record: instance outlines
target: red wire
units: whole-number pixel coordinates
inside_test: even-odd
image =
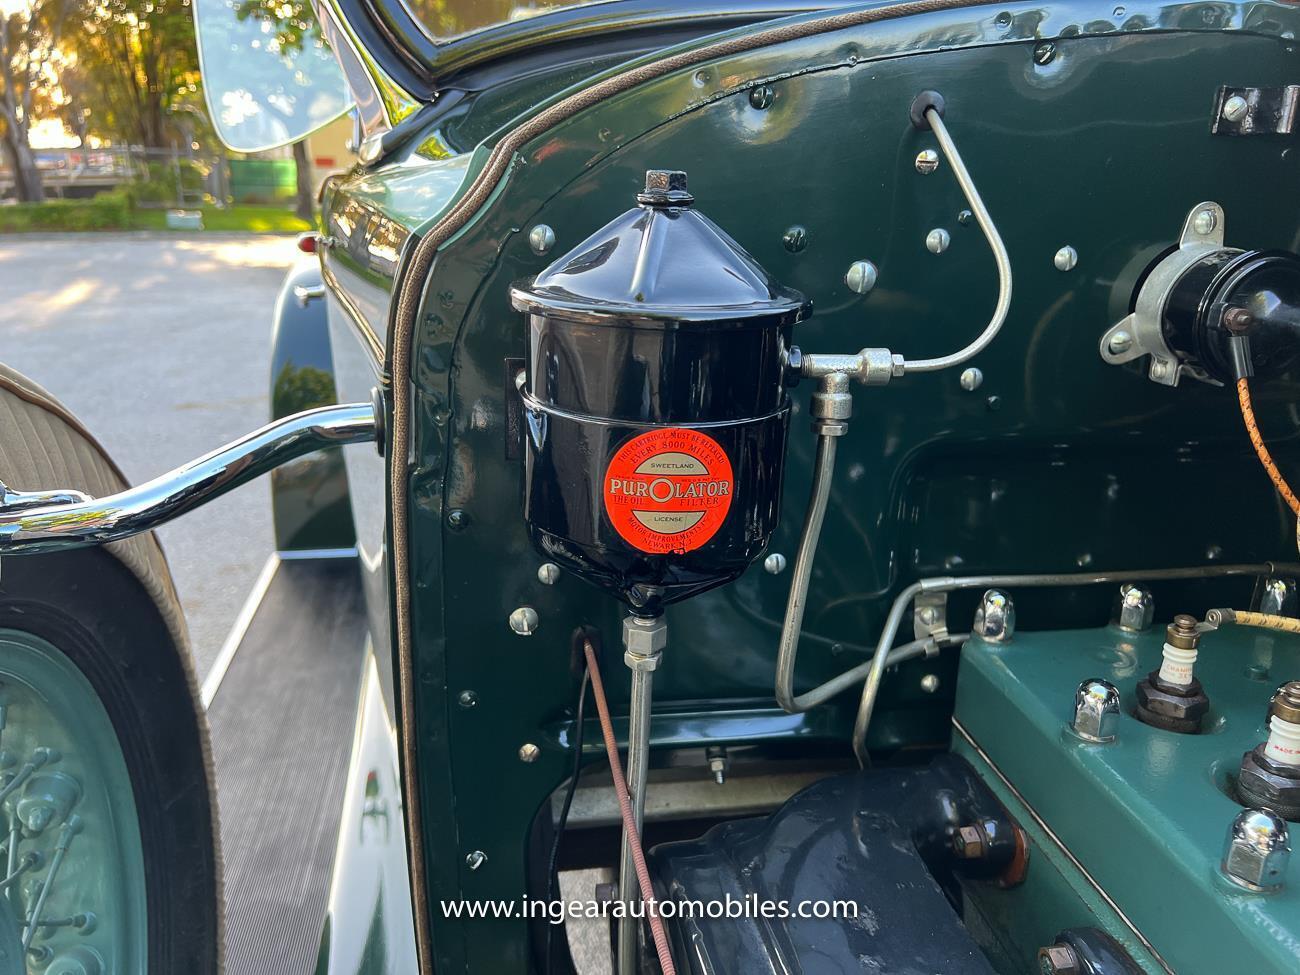
[[[677,975],[669,949],[667,936],[657,910],[655,897],[643,851],[640,834],[635,822],[631,799],[625,778],[596,656],[590,640],[584,640],[584,651],[616,793],[643,900],[646,904],[648,919],[663,975]],[[632,923],[635,919],[625,918],[619,923]]]

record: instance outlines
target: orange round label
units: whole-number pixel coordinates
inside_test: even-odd
[[[604,483],[604,505],[611,522],[624,541],[641,551],[657,554],[684,553],[699,548],[714,536],[726,518],[732,499],[734,480],[730,460],[720,445],[710,437],[693,429],[666,428],[641,434],[622,445],[608,465]]]

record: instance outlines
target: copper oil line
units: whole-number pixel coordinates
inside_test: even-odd
[[[632,803],[620,757],[597,659],[590,640],[584,640],[583,645],[587,666],[624,828],[626,830],[640,888],[660,965],[663,975],[676,975],[665,929],[659,915],[639,832],[633,812]],[[635,920],[625,916],[620,923],[631,923]]]

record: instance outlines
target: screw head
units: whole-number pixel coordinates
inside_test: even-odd
[[[1207,208],[1198,211],[1193,219],[1192,228],[1195,233],[1201,236],[1206,236],[1211,234],[1217,227],[1218,221],[1217,216],[1213,210]]]
[[[1056,252],[1053,259],[1054,265],[1059,271],[1067,272],[1073,269],[1078,263],[1078,254],[1075,248],[1069,245],[1065,245]]]
[[[1234,95],[1226,99],[1223,105],[1222,112],[1224,118],[1232,122],[1237,122],[1244,118],[1249,108],[1248,103],[1245,98],[1239,95]]]
[[[878,279],[878,269],[871,261],[861,260],[853,263],[845,274],[845,283],[852,292],[863,294],[870,292],[876,284]]]
[[[764,560],[764,569],[770,574],[777,575],[785,570],[787,563],[787,559],[782,553],[770,553]]]
[[[1033,53],[1033,59],[1036,64],[1041,65],[1048,65],[1055,57],[1057,52],[1056,43],[1049,41],[1038,43],[1034,48]]]
[[[950,235],[948,231],[942,228],[935,228],[928,233],[925,242],[926,247],[932,254],[940,254],[946,251],[950,243]]]
[[[478,697],[475,691],[467,689],[461,691],[458,696],[458,702],[459,706],[465,709],[470,709],[475,707],[478,702]]]
[[[453,509],[446,515],[446,522],[450,528],[457,530],[464,528],[468,523],[469,519],[467,513],[461,509]]]
[[[554,230],[550,226],[543,224],[535,225],[530,231],[528,237],[530,248],[538,255],[544,255],[554,246],[556,238]]]
[[[917,171],[922,174],[927,175],[934,173],[937,169],[939,165],[939,154],[933,149],[925,149],[917,154],[914,164]]]
[[[984,377],[981,370],[975,367],[969,367],[962,372],[959,379],[960,387],[964,390],[969,392],[976,390],[982,385]]]
[[[520,760],[525,763],[533,763],[540,757],[541,749],[535,743],[526,743],[519,748],[518,755]]]
[[[1131,349],[1135,340],[1133,334],[1126,330],[1120,330],[1113,333],[1108,343],[1108,348],[1111,353],[1116,355],[1125,353]]]
[[[808,232],[803,226],[795,225],[788,228],[783,234],[782,241],[784,248],[791,253],[799,253],[806,248],[808,237]]]
[[[1163,379],[1169,374],[1169,364],[1164,360],[1155,360],[1151,365],[1150,370],[1150,374],[1153,379]]]
[[[523,606],[513,610],[508,619],[508,623],[513,632],[521,636],[531,636],[539,626],[539,616],[534,608],[527,606]]]
[[[487,862],[488,858],[486,854],[480,850],[474,850],[466,855],[465,862],[469,869],[473,871],[477,870]]]
[[[925,674],[920,681],[920,688],[926,693],[931,694],[936,693],[940,686],[940,680],[938,676],[934,674]]]
[[[752,89],[749,93],[749,101],[751,106],[758,110],[764,110],[770,107],[774,101],[774,90],[769,86],[764,85]]]
[[[537,571],[537,579],[544,585],[550,586],[555,585],[561,575],[561,571],[558,565],[549,562],[541,564]]]

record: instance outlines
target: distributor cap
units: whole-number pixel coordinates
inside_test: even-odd
[[[670,326],[675,323],[714,326],[785,326],[807,318],[812,306],[801,294],[778,285],[731,237],[696,209],[683,171],[649,170],[644,190],[636,195],[638,205],[602,228],[529,281],[520,282],[511,289],[512,303],[516,310],[583,321],[635,321]]]

